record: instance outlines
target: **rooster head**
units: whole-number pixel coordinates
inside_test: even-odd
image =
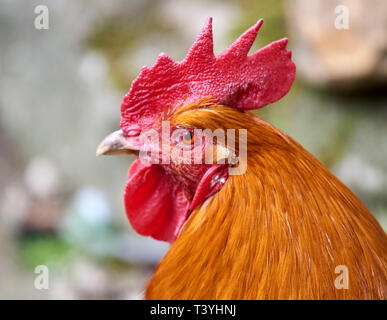
[[[216,135],[217,143],[213,153],[206,152],[212,145],[213,139],[207,139],[209,134],[205,129],[215,130],[215,122],[209,123],[208,118],[211,114],[194,119],[195,114],[189,114],[194,123],[187,119],[188,111],[209,109],[215,105],[224,105],[242,112],[263,107],[278,100],[288,92],[295,77],[295,66],[291,59],[291,52],[286,50],[287,38],[276,41],[250,55],[248,53],[263,22],[261,19],[237,39],[231,46],[218,56],[213,54],[212,18],[208,18],[203,29],[182,61],[177,62],[164,53],[160,54],[153,67],[145,66],[132,84],[121,105],[121,129],[107,136],[98,147],[96,155],[121,154],[133,155],[137,158],[130,166],[124,196],[124,204],[129,221],[138,233],[160,240],[172,242],[177,238],[184,224],[193,210],[218,191],[228,179],[230,167],[238,165],[238,147],[229,147],[229,135],[227,135],[227,147],[221,135]],[[218,128],[225,129],[221,122],[217,122]],[[227,122],[227,111],[223,119]]]

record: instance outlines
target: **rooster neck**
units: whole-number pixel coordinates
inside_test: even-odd
[[[159,265],[148,286],[146,295],[147,299],[362,299],[387,298],[387,240],[384,231],[359,199],[310,154],[294,141],[265,123],[265,130],[272,135],[274,140],[267,143],[255,142],[256,137],[262,137],[261,132],[254,132],[254,127],[249,133],[248,165],[245,175],[231,176],[219,192],[192,213],[181,234]],[[336,266],[347,266],[349,275],[349,289],[338,289],[334,286],[338,276],[335,272]]]

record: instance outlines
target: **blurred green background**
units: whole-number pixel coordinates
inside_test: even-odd
[[[154,267],[168,248],[167,244],[136,235],[126,219],[122,200],[127,170],[132,159],[125,157],[95,158],[95,150],[102,137],[119,127],[121,99],[143,65],[152,65],[160,52],[166,52],[177,61],[182,59],[208,16],[213,16],[215,54],[219,54],[237,37],[260,18],[265,20],[253,49],[287,36],[297,68],[296,81],[288,95],[280,101],[257,112],[263,118],[294,138],[328,167],[360,197],[386,229],[387,219],[387,2],[378,0],[365,1],[305,0],[284,1],[276,0],[209,1],[167,0],[116,0],[42,1],[0,0],[0,60],[1,76],[0,117],[0,298],[61,299],[93,298],[138,299],[142,297],[143,288]],[[48,265],[50,272],[49,290],[34,289],[35,266]],[[44,4],[49,8],[49,30],[38,30],[34,28],[35,6]],[[341,4],[347,5],[349,15],[349,29],[337,29],[335,7]]]

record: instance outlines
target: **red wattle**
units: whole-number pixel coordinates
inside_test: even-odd
[[[142,163],[140,159],[136,159],[132,164],[128,172],[129,179],[126,186],[124,196],[124,203],[127,216],[133,228],[140,234],[146,236],[150,236],[158,240],[166,241],[171,243],[175,241],[180,232],[182,227],[189,216],[190,212],[218,191],[226,181],[228,176],[228,168],[225,166],[215,166],[211,167],[205,172],[196,189],[192,200],[186,197],[185,186],[181,183],[177,182],[168,175],[162,166]]]
[[[146,236],[151,236],[156,239],[169,242],[173,242],[179,233],[181,228],[188,216],[190,203],[184,194],[184,190],[170,179],[165,172],[164,168],[158,165],[144,164],[138,159],[132,165],[129,170],[129,180],[126,186],[124,196],[124,202],[127,215],[130,222],[134,229],[140,234]]]
[[[224,184],[228,177],[228,167],[224,166],[214,166],[207,170],[203,176],[197,188],[193,199],[190,205],[190,210],[193,210],[207,199],[216,193]]]

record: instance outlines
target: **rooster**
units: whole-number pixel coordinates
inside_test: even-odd
[[[145,295],[146,299],[385,299],[387,295],[387,238],[384,231],[359,198],[298,143],[249,111],[277,101],[288,92],[295,77],[295,66],[292,61],[286,38],[272,43],[250,55],[248,53],[262,24],[262,19],[243,34],[221,55],[213,56],[212,20],[210,17],[185,58],[178,63],[162,52],[152,67],[144,66],[121,104],[121,129],[107,136],[98,147],[97,155],[120,154],[134,155],[136,159],[130,167],[124,197],[126,213],[133,228],[142,235],[172,243],[171,247],[156,269],[147,286]],[[202,163],[192,162],[192,151],[208,149],[205,137],[195,133],[198,129],[224,132],[227,140],[219,138],[209,159],[200,153]],[[159,134],[157,139],[141,139],[144,130]],[[171,132],[165,133],[162,129],[165,122],[169,123]],[[172,154],[177,145],[183,146],[179,151]],[[232,130],[247,133],[231,135]]]

